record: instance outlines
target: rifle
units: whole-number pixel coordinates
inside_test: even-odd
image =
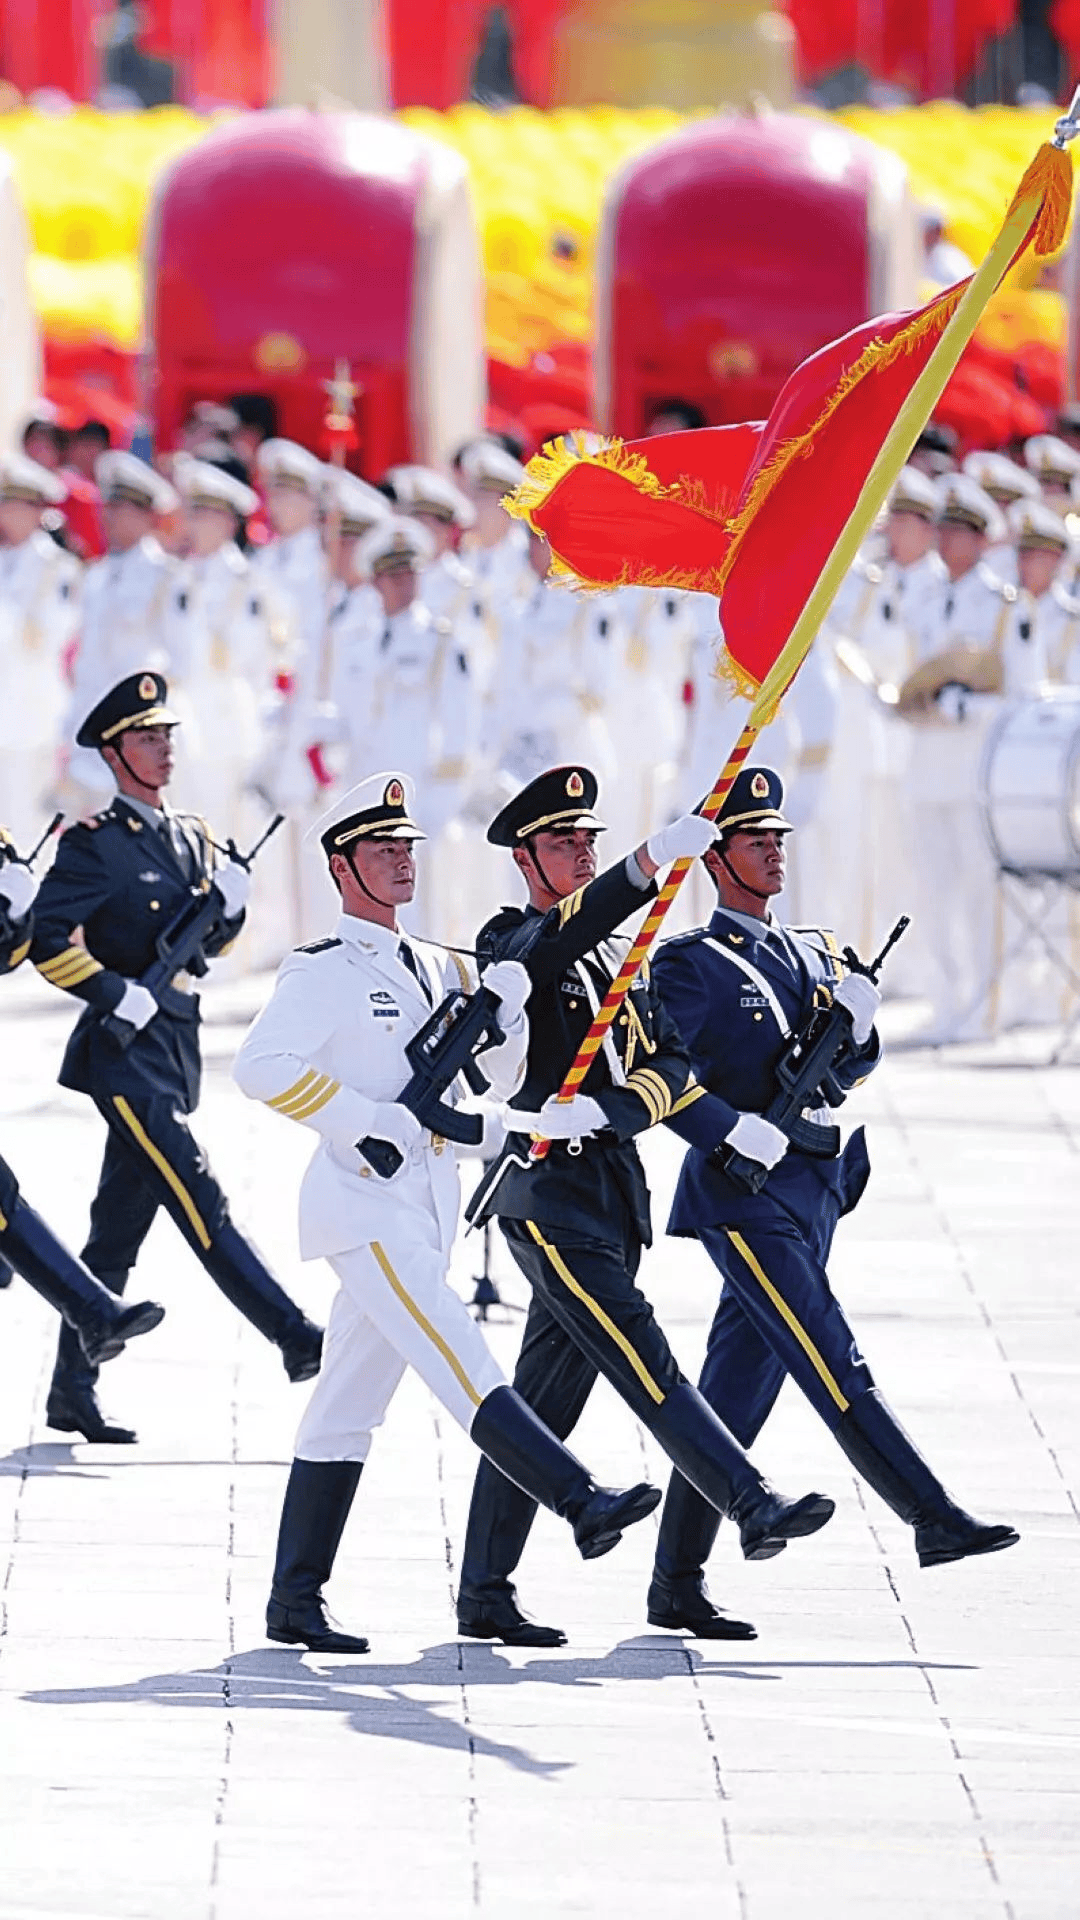
[[[484,1047],[501,1044],[504,1036],[498,1022],[499,998],[483,985],[471,995],[454,988],[404,1048],[413,1072],[397,1100],[426,1128],[457,1144],[478,1146],[484,1134],[481,1115],[460,1113],[443,1101],[443,1096],[460,1073],[474,1093],[484,1093],[490,1084],[477,1063],[476,1056]],[[389,1179],[402,1164],[402,1154],[391,1142],[369,1135],[357,1143],[357,1150],[382,1178]]]
[[[804,1108],[825,1102],[832,1108],[840,1107],[847,1095],[836,1079],[835,1068],[851,1041],[851,1014],[833,1001],[820,1005],[815,1003],[800,1031],[791,1038],[775,1069],[779,1089],[762,1116],[782,1130],[798,1150],[813,1157],[834,1158],[840,1149],[840,1128],[804,1118]],[[757,1194],[765,1184],[770,1169],[725,1144],[715,1151],[725,1174],[744,1191]],[[843,950],[849,972],[860,974],[876,983],[883,963],[910,923],[908,915],[900,917],[875,960],[864,964],[850,946]]]
[[[183,1018],[189,1011],[188,997],[172,989],[171,983],[179,972],[186,971],[201,979],[210,969],[203,948],[222,924],[224,901],[212,883],[207,887],[190,886],[186,901],[155,941],[156,958],[137,982],[151,992],[163,1010]],[[121,1050],[128,1049],[140,1029],[109,1012],[97,1022]],[[286,818],[277,812],[247,855],[240,853],[231,837],[226,848],[229,858],[248,869],[261,849]]]

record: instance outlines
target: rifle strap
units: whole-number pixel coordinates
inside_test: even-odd
[[[733,965],[753,984],[769,1005],[784,1039],[791,1037],[792,1029],[782,1006],[772,986],[752,963],[743,956],[724,946],[711,936],[705,936],[704,944]]]

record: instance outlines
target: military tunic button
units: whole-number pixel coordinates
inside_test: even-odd
[[[763,1018],[763,1014],[759,1011],[755,1011],[754,1016],[753,1015],[755,1021],[761,1021]]]
[[[367,1179],[371,1179],[371,1171],[367,1168],[362,1168],[360,1171],[360,1177]]]
[[[160,911],[160,902],[155,899],[149,901],[148,905],[150,911]]]
[[[576,1010],[578,1004],[576,998],[571,998],[568,1002],[569,1010]]]

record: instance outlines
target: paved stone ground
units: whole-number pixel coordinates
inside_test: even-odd
[[[1079,1320],[1076,1253],[1080,1072],[1045,1068],[1046,1035],[941,1056],[897,1053],[862,1096],[876,1170],[868,1198],[841,1234],[833,1271],[880,1380],[946,1479],[976,1510],[1018,1522],[1023,1545],[988,1561],[920,1573],[905,1529],[857,1484],[827,1432],[788,1388],[757,1452],[779,1485],[830,1489],[840,1504],[829,1529],[761,1567],[744,1565],[727,1528],[714,1555],[714,1591],[759,1626],[748,1648],[711,1647],[648,1630],[643,1609],[654,1522],[588,1568],[557,1521],[540,1516],[522,1582],[529,1607],[571,1633],[567,1650],[536,1655],[456,1641],[451,1600],[474,1458],[469,1443],[413,1378],[403,1386],[364,1478],[333,1586],[336,1612],[373,1639],[367,1660],[302,1656],[263,1641],[262,1616],[276,1517],[303,1390],[289,1388],[272,1353],[220,1301],[167,1221],[155,1227],[138,1279],[169,1306],[166,1325],[107,1371],[105,1403],[140,1427],[141,1445],[126,1451],[65,1444],[42,1421],[55,1322],[20,1281],[0,1298],[0,1907],[1,1920],[353,1920],[353,1916],[598,1916],[778,1920],[804,1915],[1059,1920],[1080,1915]],[[69,1011],[25,970],[4,988],[2,1144],[32,1201],[78,1246],[102,1140],[96,1114],[52,1085]],[[198,1127],[243,1219],[313,1312],[326,1308],[328,1276],[297,1261],[293,1201],[310,1139],[240,1099],[224,1072],[252,986],[234,982],[211,995],[208,1087]],[[699,1250],[660,1240],[646,1279],[684,1365],[696,1367],[715,1291]],[[599,1388],[578,1434],[579,1448],[604,1476],[663,1475],[663,1461],[609,1390]],[[675,1173],[673,1143],[648,1142],[659,1218]],[[479,1253],[475,1237],[460,1250],[456,1279],[469,1289]],[[509,1364],[517,1319],[491,1334]],[[500,1257],[508,1296],[523,1292]]]

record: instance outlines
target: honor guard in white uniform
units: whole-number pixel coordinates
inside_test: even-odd
[[[1014,502],[1023,499],[1039,499],[1040,482],[1033,472],[998,452],[990,450],[976,450],[965,456],[961,470],[971,477],[995,503],[1004,516]],[[985,556],[986,564],[1003,580],[1016,584],[1015,551],[1007,537],[988,547]]]
[[[664,819],[674,807],[678,757],[684,730],[683,698],[698,621],[689,595],[675,590],[626,587],[614,594],[616,620],[612,636],[614,660],[606,719],[616,750],[618,764],[607,807],[620,839],[640,842],[656,819]]]
[[[249,559],[237,544],[237,534],[259,503],[254,491],[218,467],[187,456],[177,456],[173,476],[180,495],[187,557],[180,567],[170,600],[167,639],[173,686],[189,712],[175,786],[180,802],[224,824],[239,839],[248,829],[242,817],[244,797],[281,701],[280,681],[291,669],[287,622],[279,611],[275,619],[273,597],[260,583]]]
[[[326,469],[314,455],[297,443],[274,437],[260,445],[255,461],[275,539],[255,553],[255,574],[275,596],[289,625],[294,660],[292,685],[287,706],[285,736],[272,797],[287,813],[311,801],[315,791],[314,775],[306,757],[316,731],[316,706],[327,690],[323,684],[329,572],[319,526]]]
[[[918,663],[899,690],[898,711],[911,725],[911,775],[917,884],[923,925],[931,952],[931,1022],[921,1037],[929,1042],[981,1036],[994,1027],[993,985],[1002,930],[996,875],[980,813],[978,775],[986,733],[1003,697],[1037,690],[1046,676],[1046,657],[1030,610],[1020,605],[1017,588],[1001,581],[984,562],[986,547],[1003,541],[1002,517],[994,502],[967,474],[953,474],[939,482],[938,544],[948,577],[927,594],[912,625]]]
[[[1080,599],[1065,586],[1063,575],[1074,546],[1066,522],[1054,508],[1042,501],[1019,501],[1008,513],[1009,529],[1016,548],[1021,607],[1033,615],[1039,644],[1044,654],[1048,678],[1057,683],[1075,684],[1080,660]]]
[[[836,922],[854,927],[861,950],[871,950],[879,943],[878,930],[893,923],[910,903],[909,729],[895,718],[896,691],[916,664],[912,634],[913,613],[932,586],[947,576],[936,546],[935,525],[939,501],[935,484],[925,473],[908,465],[894,484],[883,526],[883,553],[877,561],[858,556],[831,609],[823,632],[831,641],[836,666],[839,703],[836,749],[829,769],[826,811],[832,828],[842,835],[852,857],[830,867],[829,894]],[[915,991],[922,966],[904,950],[915,943],[905,942],[890,971],[890,982]]]
[[[74,666],[73,688],[65,734],[72,740],[86,716],[110,687],[145,666],[155,668],[168,665],[166,633],[168,604],[175,581],[176,564],[155,535],[158,520],[174,512],[179,503],[175,489],[149,465],[125,450],[102,453],[95,466],[108,549],[106,557],[90,566],[84,575],[81,635]],[[67,764],[64,795],[70,812],[80,813],[103,804],[111,796],[111,784],[96,754],[75,747]]]
[[[550,550],[544,537],[529,531],[530,592],[501,621],[500,668],[492,701],[492,746],[497,766],[514,786],[524,785],[555,762],[584,759],[613,777],[615,755],[606,719],[614,667],[612,633],[615,616],[615,595],[582,595],[549,576]]]
[[[412,897],[415,875],[414,841],[424,837],[412,816],[411,784],[404,775],[383,773],[356,786],[315,828],[342,903],[334,934],[290,955],[279,973],[273,996],[240,1048],[234,1075],[244,1092],[320,1135],[300,1196],[300,1245],[304,1259],[327,1258],[341,1284],[331,1312],[320,1376],[300,1427],[282,1515],[267,1623],[271,1639],[327,1651],[366,1652],[368,1641],[330,1627],[321,1597],[372,1441],[407,1365],[414,1366],[438,1399],[504,1474],[571,1524],[582,1556],[595,1557],[616,1544],[622,1528],[651,1511],[660,1496],[646,1485],[618,1495],[601,1489],[508,1385],[472,1317],[446,1279],[458,1219],[459,1189],[454,1151],[398,1101],[412,1071],[405,1049],[451,989],[474,985],[455,957],[403,937],[396,913]],[[487,968],[483,982],[501,1001],[502,1042],[480,1054],[495,1095],[508,1098],[522,1080],[528,1037],[525,1007],[530,985],[525,969],[512,962]],[[376,1173],[363,1148],[371,1141],[391,1143],[400,1160],[389,1178]],[[498,1147],[503,1123],[493,1113],[484,1121],[488,1147]]]
[[[379,640],[386,620],[379,591],[358,560],[363,539],[393,513],[386,495],[348,472],[329,469],[324,496],[332,576],[327,630],[329,705],[325,738],[327,744],[344,737],[340,717],[345,711],[349,721],[350,766],[345,779],[353,786],[363,765],[372,764],[365,745],[370,728],[370,704]]]
[[[60,505],[66,494],[62,480],[21,453],[0,455],[0,737],[0,816],[8,825],[18,846],[37,839],[52,784],[68,694],[65,682],[66,655],[78,626],[81,565],[45,533],[40,523],[45,507]]]
[[[1044,501],[1065,518],[1075,507],[1077,486],[1080,481],[1080,453],[1056,435],[1045,434],[1032,437],[1025,443],[1024,454],[1026,466],[1035,480]]]
[[[431,537],[434,553],[420,576],[419,597],[436,620],[448,621],[467,656],[481,702],[493,677],[495,665],[494,634],[488,618],[485,595],[471,559],[457,549],[460,542],[476,524],[476,509],[461,488],[436,470],[416,465],[391,468],[385,477],[401,513],[415,519]]]
[[[474,525],[463,541],[463,560],[472,570],[486,606],[497,618],[501,609],[530,591],[527,532],[523,524],[510,518],[501,503],[504,497],[513,492],[524,476],[525,467],[497,442],[480,437],[462,450],[459,463],[462,483],[476,516]]]

